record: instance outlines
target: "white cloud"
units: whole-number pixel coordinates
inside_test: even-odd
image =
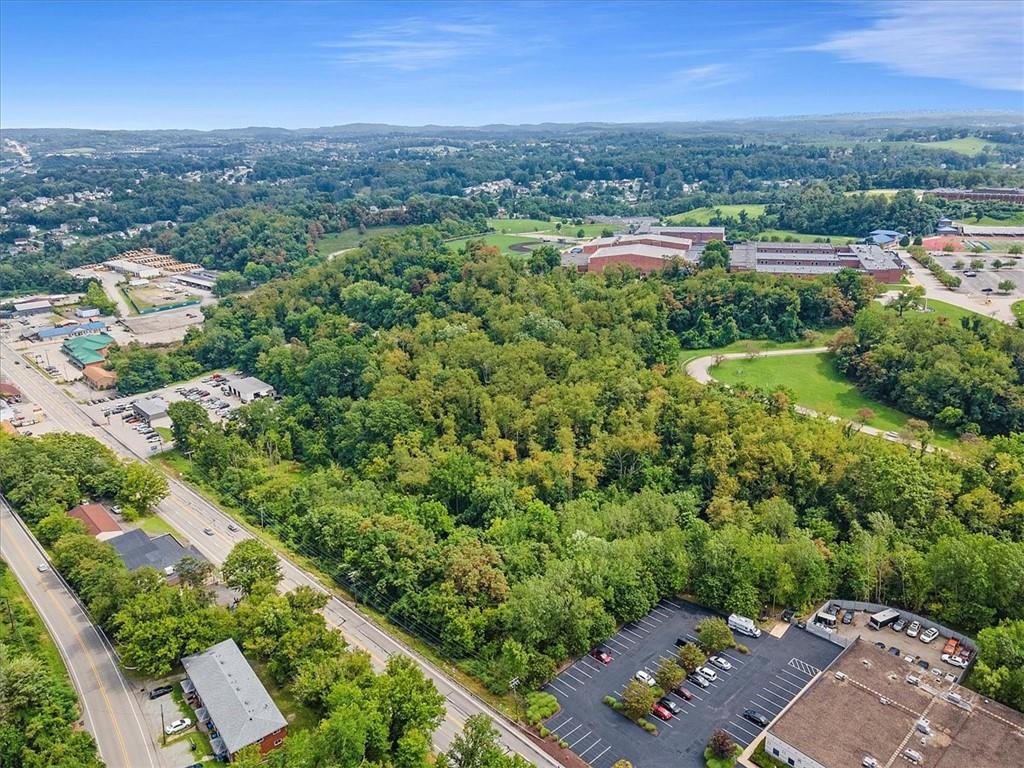
[[[414,18],[373,30],[354,33],[342,41],[322,44],[325,48],[336,49],[341,52],[331,58],[342,64],[376,66],[405,71],[417,70],[439,65],[461,58],[483,52],[493,45],[497,30],[493,25],[476,23],[438,22]]]
[[[875,16],[870,26],[838,33],[822,43],[812,46],[813,50],[831,52],[850,62],[878,64],[901,74],[955,80],[975,87],[1003,90],[1024,90],[1024,3],[1017,0],[915,0],[866,6]]]
[[[712,88],[728,84],[742,79],[743,75],[741,71],[732,66],[720,63],[710,63],[679,70],[669,76],[668,81],[671,85],[692,90],[698,90]]]

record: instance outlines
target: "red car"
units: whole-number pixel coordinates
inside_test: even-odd
[[[609,652],[602,648],[593,649],[590,654],[593,658],[606,665],[612,663],[613,658]]]
[[[659,703],[655,703],[652,709],[652,714],[665,721],[671,720],[673,716],[670,711]]]
[[[682,698],[687,701],[691,701],[694,699],[694,695],[680,683],[680,684],[673,688],[674,693]]]

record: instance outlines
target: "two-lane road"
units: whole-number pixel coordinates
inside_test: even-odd
[[[342,600],[289,558],[279,553],[283,574],[282,589],[290,589],[300,585],[309,586],[331,596],[323,614],[330,625],[339,629],[351,645],[367,651],[379,670],[394,653],[412,657],[446,700],[448,714],[434,735],[434,747],[440,751],[446,751],[470,715],[486,714],[493,720],[504,746],[537,766],[554,768],[560,764],[543,750],[529,735],[462,686],[445,671],[390,635],[371,621],[354,606]],[[214,564],[221,564],[234,544],[250,536],[244,529],[234,532],[227,530],[231,519],[204,497],[182,482],[169,477],[169,495],[156,508],[157,514],[185,536]],[[92,424],[92,418],[76,403],[70,400],[51,382],[23,362],[17,366],[10,364],[18,353],[5,343],[0,346],[0,352],[5,360],[4,372],[27,396],[43,407],[47,417],[65,430],[91,435],[124,457],[146,460],[106,429]],[[213,528],[213,536],[204,534],[205,528]]]
[[[75,599],[52,570],[41,572],[36,567],[47,559],[38,544],[4,501],[0,500],[0,553],[28,595],[57,645],[78,691],[86,727],[96,740],[100,756],[109,768],[133,768],[161,765],[136,702],[109,646]]]

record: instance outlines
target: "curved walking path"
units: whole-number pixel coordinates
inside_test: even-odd
[[[750,358],[750,354],[745,352],[735,353],[708,355],[691,360],[685,366],[685,372],[700,383],[705,384],[716,381],[709,371],[718,361]],[[778,357],[812,354],[820,354],[828,351],[827,346],[806,348],[757,352],[756,357]],[[913,447],[916,443],[891,434],[887,431],[861,424],[859,431]],[[844,424],[853,421],[838,416],[819,412],[801,405],[794,405],[794,410],[804,415],[824,418],[832,422]],[[928,450],[933,450],[929,445]]]

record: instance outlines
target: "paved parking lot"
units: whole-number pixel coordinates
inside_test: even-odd
[[[772,720],[820,670],[826,667],[841,651],[840,647],[791,625],[780,639],[765,633],[759,638],[736,637],[751,649],[748,655],[729,650],[720,654],[730,662],[732,670],[717,670],[718,678],[705,690],[687,682],[683,685],[694,695],[691,702],[673,693],[668,695],[683,711],[667,723],[649,715],[660,731],[656,737],[648,734],[601,701],[608,694],[621,698],[622,691],[638,669],[654,673],[661,659],[676,659],[676,638],[696,641],[695,626],[701,619],[714,614],[695,605],[664,599],[652,612],[635,623],[627,624],[604,645],[615,659],[606,666],[586,656],[564,670],[544,688],[558,699],[562,710],[545,722],[545,726],[568,744],[577,755],[595,768],[608,768],[621,758],[640,766],[704,766],[703,751],[714,729],[727,730],[738,744],[746,746],[758,738],[762,729],[742,717],[743,709],[755,708]]]
[[[947,254],[933,253],[933,257],[944,267],[961,278],[962,282],[961,291],[970,294],[983,294],[986,288],[996,297],[1002,295],[998,288],[1000,281],[1012,280],[1018,287],[1010,293],[1017,299],[1024,291],[1024,261],[1011,262],[1011,258],[1004,253],[987,253],[982,255],[968,254],[951,255]],[[974,258],[981,258],[986,266],[972,277],[965,276],[963,271],[954,270],[954,265],[958,260],[968,264]],[[1006,264],[1011,264],[998,270],[992,269],[990,264],[997,258]]]

